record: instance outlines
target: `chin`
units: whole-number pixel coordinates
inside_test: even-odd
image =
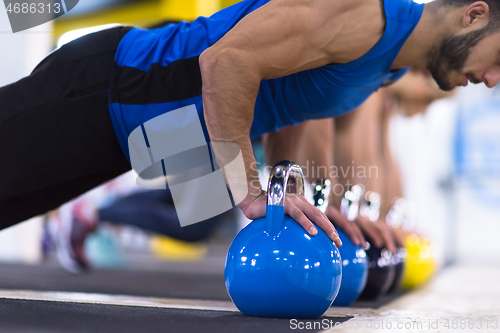
[[[454,86],[449,83],[446,83],[448,84],[441,86],[440,84],[439,87],[442,91],[449,92],[453,91],[456,87],[456,85]]]
[[[453,90],[456,86],[452,84],[451,85],[450,76],[448,72],[440,68],[439,69],[435,68],[434,69],[430,68],[429,67],[429,71],[432,77],[440,89],[448,92]]]
[[[456,85],[451,84],[450,80],[441,76],[437,77],[433,76],[433,77],[439,88],[440,89],[443,91],[449,92],[453,90],[456,86]]]

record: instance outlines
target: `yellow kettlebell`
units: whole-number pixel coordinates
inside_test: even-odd
[[[405,247],[407,251],[407,254],[402,284],[402,288],[407,289],[411,289],[421,285],[429,281],[435,273],[437,268],[437,264],[432,245],[430,241],[414,233],[412,233],[407,236],[405,243]]]

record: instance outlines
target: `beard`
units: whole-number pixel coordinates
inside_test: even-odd
[[[440,88],[445,91],[452,91],[455,87],[450,81],[449,75],[452,71],[461,72],[463,69],[465,64],[468,59],[473,48],[483,39],[490,34],[492,29],[489,25],[479,30],[463,35],[455,36],[449,35],[444,37],[440,45],[434,48],[431,52],[430,57],[430,61],[428,65],[428,69],[434,79]]]

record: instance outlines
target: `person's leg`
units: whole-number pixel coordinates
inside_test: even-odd
[[[225,220],[230,213],[226,213],[199,223],[181,228],[171,195],[169,190],[155,190],[136,193],[118,200],[110,206],[99,211],[99,220],[123,224],[132,225],[142,229],[188,242],[196,242],[204,240],[208,238],[215,227]]]
[[[108,108],[108,87],[114,67],[114,58],[117,46],[128,28],[116,28],[86,36],[67,45],[56,51],[39,64],[30,76],[10,85],[0,88],[0,230],[14,224],[56,208],[75,197],[129,170],[130,166],[119,145],[112,126]]]

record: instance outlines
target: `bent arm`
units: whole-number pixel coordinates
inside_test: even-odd
[[[322,0],[315,1],[295,0],[272,0],[243,19],[219,41],[200,55],[200,63],[203,85],[203,100],[206,125],[212,142],[223,142],[236,144],[241,149],[246,171],[245,179],[239,179],[240,184],[231,184],[232,189],[246,186],[248,194],[239,207],[244,207],[262,195],[260,188],[255,187],[258,172],[251,167],[255,161],[249,136],[253,118],[255,103],[262,80],[281,77],[332,63],[341,63],[356,59],[368,51],[378,40],[382,32],[383,24],[380,17],[373,18],[373,10],[379,7],[379,1],[354,0],[350,2]],[[354,14],[366,16],[364,32],[353,34],[353,25],[352,18]],[[223,148],[214,147],[217,162],[223,167],[231,159]],[[372,27],[378,27],[380,31],[374,31]],[[358,24],[355,30],[361,29]]]
[[[299,5],[300,1],[273,1],[249,15],[241,21],[224,37],[201,55],[200,62],[203,84],[203,100],[206,124],[212,142],[232,143],[237,145],[241,151],[246,171],[246,178],[226,176],[237,180],[230,185],[234,195],[235,187],[243,191],[248,190],[248,194],[239,207],[245,207],[261,195],[257,172],[251,167],[255,161],[250,141],[250,131],[253,120],[255,103],[262,80],[278,77],[321,66],[330,62],[331,58],[308,38],[314,27],[310,6]],[[230,162],[232,156],[220,146],[214,145],[214,151],[219,165],[224,166]]]

